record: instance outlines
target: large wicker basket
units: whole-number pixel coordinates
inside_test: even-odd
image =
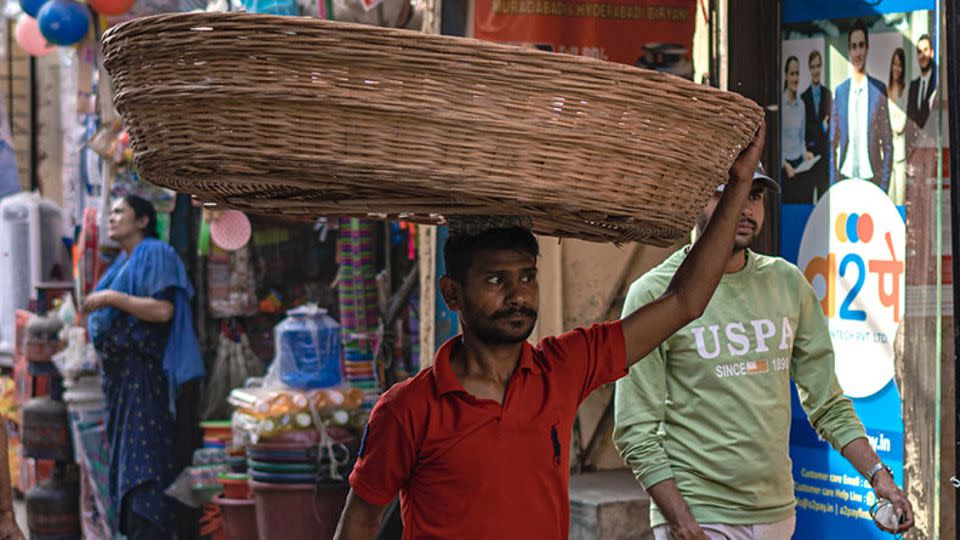
[[[537,233],[612,242],[633,240],[662,245],[678,240],[689,230],[710,192],[725,179],[730,165],[758,127],[763,110],[745,98],[660,73],[590,59],[471,40],[303,18],[230,13],[160,15],[133,20],[110,29],[103,38],[106,65],[115,86],[115,104],[131,134],[138,169],[146,180],[210,201],[252,212],[294,215],[372,215],[434,223],[456,215],[519,215],[532,217]]]

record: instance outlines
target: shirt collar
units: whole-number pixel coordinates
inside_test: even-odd
[[[466,392],[461,382],[453,372],[451,365],[451,355],[454,349],[461,341],[461,335],[448,340],[440,347],[435,355],[433,369],[433,375],[436,389],[439,395],[444,395],[451,392]],[[526,371],[532,374],[538,374],[542,372],[535,360],[534,348],[529,342],[525,341],[522,348],[517,371]]]
[[[869,77],[865,76],[860,83],[857,83],[855,79],[851,78],[851,91],[854,92],[858,89],[866,90],[868,86]]]
[[[921,72],[920,79],[925,82],[929,85],[929,82],[932,76],[933,72],[932,68],[931,70],[928,74],[924,75]]]

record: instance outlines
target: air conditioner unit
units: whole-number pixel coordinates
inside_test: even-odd
[[[20,193],[0,199],[0,355],[12,355],[14,349],[15,313],[17,309],[28,309],[32,301],[37,301],[37,285],[44,282],[67,280],[71,278],[70,256],[64,241],[64,221],[61,209],[53,202],[35,193]]]

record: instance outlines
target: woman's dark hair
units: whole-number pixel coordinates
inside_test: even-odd
[[[489,229],[475,235],[451,235],[447,240],[444,247],[444,255],[445,271],[447,275],[459,283],[463,284],[473,258],[479,251],[496,250],[515,250],[528,253],[535,258],[539,256],[539,248],[537,240],[531,232],[521,227]]]
[[[800,64],[798,58],[795,56],[791,56],[787,58],[784,69],[784,90],[788,89],[787,88],[786,76],[789,71],[789,69],[791,62],[796,62],[799,71]]]
[[[902,94],[905,87],[905,76],[906,66],[905,53],[903,48],[897,48],[893,53],[891,58],[890,71],[888,79],[888,90],[894,86],[894,81],[899,86],[901,94]],[[899,58],[901,66],[901,72],[899,78],[895,81],[893,77],[893,58]]]
[[[157,227],[157,213],[152,203],[144,198],[132,194],[124,197],[126,204],[134,211],[136,220],[144,219],[144,217],[148,218],[148,222],[143,232],[145,237],[150,238],[159,238]]]

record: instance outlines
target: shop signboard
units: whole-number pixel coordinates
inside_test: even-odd
[[[904,463],[904,432],[901,391],[895,378],[895,344],[906,316],[906,234],[904,205],[915,188],[927,182],[936,140],[936,120],[931,111],[937,98],[935,1],[931,0],[786,0],[782,3],[781,114],[781,161],[778,168],[783,188],[781,254],[799,267],[814,288],[827,321],[835,353],[835,372],[845,395],[851,399],[875,451],[893,470],[895,479],[902,486]],[[796,538],[886,538],[869,517],[876,500],[869,483],[812,429],[794,391],[791,453],[798,505]]]
[[[696,12],[696,0],[476,0],[473,32],[475,38],[527,46],[543,50],[584,56],[660,70],[688,78],[692,77],[691,51]]]

